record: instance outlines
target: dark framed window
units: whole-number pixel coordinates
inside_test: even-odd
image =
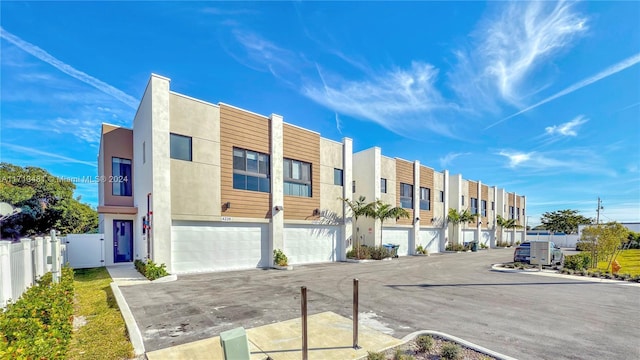
[[[341,169],[334,168],[334,185],[344,186],[343,185],[343,170]]]
[[[515,208],[513,206],[509,206],[509,209],[510,219],[515,219]]]
[[[402,208],[413,208],[413,185],[402,183],[400,183],[400,203]]]
[[[283,165],[284,181],[284,195],[307,197],[312,197],[311,163],[309,163],[291,159],[284,159]]]
[[[495,202],[492,201],[491,204],[491,210],[495,210]]]
[[[270,156],[259,152],[237,148],[233,148],[233,189],[256,191],[261,192],[270,192]]]
[[[186,136],[170,133],[170,157],[173,159],[183,160],[188,161],[192,161],[192,137]]]
[[[445,195],[444,191],[440,191],[439,194],[440,195],[439,200],[440,202],[444,203],[445,199]]]
[[[352,193],[355,193],[356,191],[356,182],[354,179],[352,182]]]
[[[485,200],[481,200],[481,214],[484,218],[485,217],[487,216],[487,201]]]
[[[387,179],[385,178],[381,178],[380,181],[381,193],[387,193]]]
[[[114,157],[112,159],[112,177],[108,180],[112,182],[112,195],[117,196],[132,196],[132,171],[131,165],[132,163],[130,159],[126,159]]]
[[[476,198],[470,198],[470,204],[471,210],[470,208],[471,214],[478,214],[478,199]]]
[[[461,205],[464,206],[465,204],[465,198],[463,194],[461,197]]]
[[[431,190],[428,188],[421,187],[420,190],[420,209],[426,211],[430,210],[430,198]]]
[[[520,220],[520,208],[517,208],[516,212],[517,216],[517,220]]]

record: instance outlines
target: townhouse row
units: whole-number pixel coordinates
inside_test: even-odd
[[[419,244],[433,253],[443,251],[450,239],[477,240],[493,247],[497,238],[496,215],[515,219],[524,226],[526,197],[454,175],[436,171],[419,163],[383,156],[377,147],[354,153],[351,139],[345,138],[339,142],[323,138],[318,133],[284,122],[282,116],[272,114],[268,117],[222,103],[216,105],[171,91],[169,79],[152,73],[135,116],[132,130],[103,123],[98,159],[98,175],[108,180],[99,184],[99,202],[100,232],[105,235],[108,265],[146,258],[166,265],[171,273],[182,273],[229,270],[273,266],[273,249],[282,249],[293,264],[343,261],[357,236],[364,245],[379,245],[383,242],[400,244],[400,255],[413,254]],[[382,224],[369,218],[360,218],[354,223],[348,208],[341,198],[352,200],[361,196],[406,208],[412,217]],[[480,215],[477,223],[454,227],[446,222],[448,208],[467,209]],[[500,235],[507,241],[522,240],[524,232],[513,230]]]

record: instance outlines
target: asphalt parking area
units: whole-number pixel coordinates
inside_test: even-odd
[[[150,351],[215,336],[222,331],[240,326],[250,328],[300,317],[300,286],[308,287],[308,306],[310,314],[331,311],[350,318],[352,310],[352,278],[360,280],[360,315],[362,323],[399,338],[417,330],[427,329],[445,332],[499,352],[521,359],[575,359],[640,358],[637,330],[640,322],[640,288],[567,279],[490,271],[490,264],[512,261],[513,249],[494,249],[474,253],[450,253],[425,257],[403,257],[398,260],[367,263],[337,263],[300,266],[291,271],[261,270],[185,275],[174,282],[122,287],[122,291],[142,333],[146,349]]]

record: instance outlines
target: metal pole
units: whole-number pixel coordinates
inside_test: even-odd
[[[358,297],[358,287],[359,281],[357,278],[353,280],[353,349],[359,349],[358,342],[358,302],[359,304]]]
[[[308,360],[308,345],[307,322],[307,289],[304,285],[301,288],[301,300],[302,322],[302,360]]]

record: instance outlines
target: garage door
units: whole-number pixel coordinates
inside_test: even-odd
[[[462,233],[463,237],[463,241],[464,243],[471,242],[475,241],[475,236],[476,230],[463,230]]]
[[[337,252],[339,248],[340,230],[339,226],[290,225],[285,225],[284,229],[283,250],[288,259],[290,264],[300,264],[326,262],[337,261]]]
[[[492,233],[493,232],[484,230],[482,231],[481,232],[481,238],[480,243],[482,243],[486,245],[488,248],[491,244],[491,237]]]
[[[269,259],[268,248],[268,224],[239,223],[183,222],[174,222],[172,228],[172,263],[174,272],[179,273],[220,271],[255,268],[268,266]]]
[[[415,246],[421,245],[431,254],[440,252],[440,230],[436,229],[429,229],[427,230],[420,230],[419,235],[419,240]]]
[[[395,244],[400,245],[398,251],[398,255],[403,256],[407,255],[409,252],[409,245],[410,233],[412,229],[404,228],[382,228],[382,244]]]

